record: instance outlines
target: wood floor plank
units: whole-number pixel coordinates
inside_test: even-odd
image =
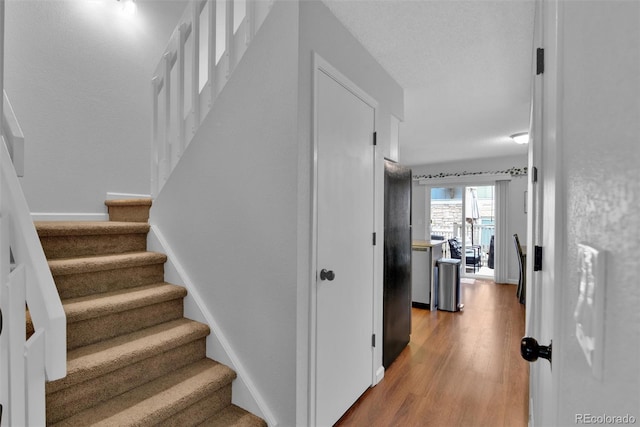
[[[520,338],[524,335],[525,311],[515,296],[515,287],[511,285],[498,285],[491,281],[464,279],[462,285],[462,300],[466,306],[461,312],[453,313],[412,308],[412,333],[410,343],[386,371],[384,379],[376,386],[367,390],[363,395],[335,425],[341,427],[386,426],[504,426],[515,427],[528,425],[528,410],[529,366],[519,355]]]

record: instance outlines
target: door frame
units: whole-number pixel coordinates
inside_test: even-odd
[[[496,217],[496,221],[495,228],[496,232],[495,236],[496,263],[506,270],[505,276],[508,276],[509,256],[509,247],[508,238],[506,235],[508,227],[508,219],[507,215],[501,212],[497,197],[498,181],[506,181],[510,182],[512,179],[510,174],[488,174],[482,177],[459,177],[441,178],[423,179],[415,181],[425,189],[425,225],[430,221],[431,208],[430,189],[452,186],[460,187],[479,186],[494,186],[495,190],[494,195],[494,202]],[[466,263],[464,259],[461,262],[463,272],[463,278],[467,276],[465,267]],[[462,221],[462,233],[465,234],[467,225],[466,221]],[[504,199],[502,205],[503,210],[505,210],[510,200]],[[462,199],[462,210],[465,211],[466,205],[465,196]],[[500,240],[497,228],[501,228],[500,232],[504,238]],[[495,281],[497,274],[497,267],[494,271],[493,281]],[[476,274],[468,277],[478,277]]]
[[[565,281],[564,267],[558,258],[567,258],[564,252],[565,222],[564,213],[565,193],[564,176],[562,172],[562,88],[559,83],[562,78],[562,38],[563,9],[560,0],[536,0],[535,5],[534,55],[532,80],[531,139],[529,149],[529,179],[528,203],[531,208],[528,222],[527,269],[526,310],[526,335],[536,338],[542,346],[553,340],[553,374],[548,362],[540,360],[530,367],[530,386],[529,425],[555,425],[558,418],[558,399],[562,352],[557,350],[563,347],[561,331],[562,327],[561,300],[563,292],[562,285]],[[535,50],[544,47],[544,73],[536,75]],[[535,246],[542,247],[542,271],[534,271],[534,260]],[[538,183],[533,183],[536,168]]]
[[[310,264],[309,279],[309,329],[308,408],[308,426],[316,426],[316,382],[315,378],[317,366],[317,333],[317,291],[316,287],[317,279],[318,205],[318,125],[317,115],[319,109],[318,100],[319,73],[323,73],[331,78],[373,109],[374,117],[374,133],[377,129],[377,117],[378,102],[317,53],[313,51],[312,64],[312,83],[313,87],[312,102],[312,154],[311,195],[312,211]],[[371,284],[372,317],[371,322],[371,332],[375,333],[381,310],[374,309],[382,303],[374,290],[377,278],[378,263],[374,248],[372,255],[373,280]],[[377,218],[375,208],[377,204],[376,181],[378,170],[376,159],[376,146],[372,144],[372,151],[371,156],[373,167],[373,173],[371,179],[374,197],[371,214],[373,218],[373,228],[372,233],[378,229]],[[377,369],[375,361],[378,351],[372,351],[371,358],[372,385],[376,383],[376,375]]]

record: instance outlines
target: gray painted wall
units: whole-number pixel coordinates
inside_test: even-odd
[[[154,68],[185,6],[183,1],[138,1],[138,12],[130,17],[123,14],[117,1],[38,1],[10,1],[6,3],[5,54],[5,88],[25,135],[25,176],[21,181],[31,212],[80,213],[105,213],[104,200],[107,192],[150,193],[150,79]]]
[[[640,38],[640,3],[628,1],[594,1],[590,2],[561,2],[562,20],[560,26],[563,71],[559,74],[558,85],[563,88],[560,102],[562,162],[565,184],[565,196],[561,208],[565,213],[563,236],[565,254],[556,254],[565,259],[560,304],[559,332],[554,338],[554,375],[559,375],[559,425],[576,424],[576,414],[635,416],[637,423],[640,418],[640,291],[637,278],[640,243],[640,183],[638,179],[638,163],[640,159]],[[579,285],[577,243],[589,243],[606,251],[604,354],[604,372],[602,381],[594,379],[576,339],[573,315],[577,302]]]
[[[307,425],[308,366],[309,307],[311,267],[311,183],[313,154],[312,149],[312,52],[316,52],[360,88],[379,103],[375,119],[379,145],[376,154],[376,191],[375,220],[379,241],[383,241],[383,211],[384,157],[392,157],[398,150],[392,148],[392,116],[404,119],[404,91],[342,25],[324,4],[318,1],[301,1],[300,6],[299,79],[299,109],[298,136],[300,143],[299,149],[298,258],[298,312],[297,351],[298,369],[297,394],[298,402],[297,425]],[[377,320],[375,334],[382,335],[382,245],[377,245],[375,257],[375,297],[374,316]],[[379,345],[375,350],[374,358],[378,367],[382,367],[382,353]]]
[[[315,50],[380,102],[376,118],[379,145],[377,164],[380,172],[377,184],[382,189],[382,158],[393,156],[391,115],[403,118],[403,91],[320,2],[283,2],[277,3],[223,92],[153,206],[150,222],[158,226],[223,329],[239,357],[281,425],[306,424],[307,389],[309,268],[311,228],[311,50]],[[138,0],[138,13],[130,19],[119,15],[116,2],[60,1],[8,2],[6,37],[6,88],[26,136],[26,174],[22,182],[32,213],[105,213],[103,202],[106,192],[149,193],[150,76],[183,9],[185,2]],[[376,212],[378,230],[382,230],[382,199],[379,191]],[[381,289],[381,278],[375,283]]]
[[[282,426],[295,425],[296,308],[298,143],[297,139],[298,43],[297,2],[277,2],[194,138],[155,202],[151,214],[151,223],[159,227],[247,371]]]
[[[309,306],[311,239],[312,159],[312,52],[316,51],[380,103],[376,117],[380,143],[378,162],[390,153],[391,114],[403,118],[403,91],[320,2],[276,2],[274,8],[216,103],[156,201],[151,214],[151,222],[159,227],[197,287],[208,308],[215,317],[280,424],[286,426],[307,424]],[[375,208],[378,219],[382,217],[382,197]]]

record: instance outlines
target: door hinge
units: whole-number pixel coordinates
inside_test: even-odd
[[[376,146],[377,144],[377,132],[373,132],[373,145]]]
[[[537,167],[532,167],[531,180],[532,183],[536,183],[538,180],[538,172]]]
[[[376,245],[377,237],[375,232],[374,231],[372,238],[372,244],[375,246]]]
[[[544,73],[544,48],[537,48],[536,53],[536,75],[539,75]]]
[[[534,271],[541,271],[542,269],[542,247],[540,246],[534,246]]]
[[[374,334],[372,334],[372,347],[376,347],[376,335]]]

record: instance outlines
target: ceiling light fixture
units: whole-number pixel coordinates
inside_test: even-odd
[[[134,15],[136,11],[137,7],[137,6],[134,1],[135,0],[116,0],[122,3],[122,11],[127,15]]]
[[[510,136],[511,139],[518,144],[527,144],[529,141],[529,136],[528,132],[520,132],[522,133],[517,133]]]

